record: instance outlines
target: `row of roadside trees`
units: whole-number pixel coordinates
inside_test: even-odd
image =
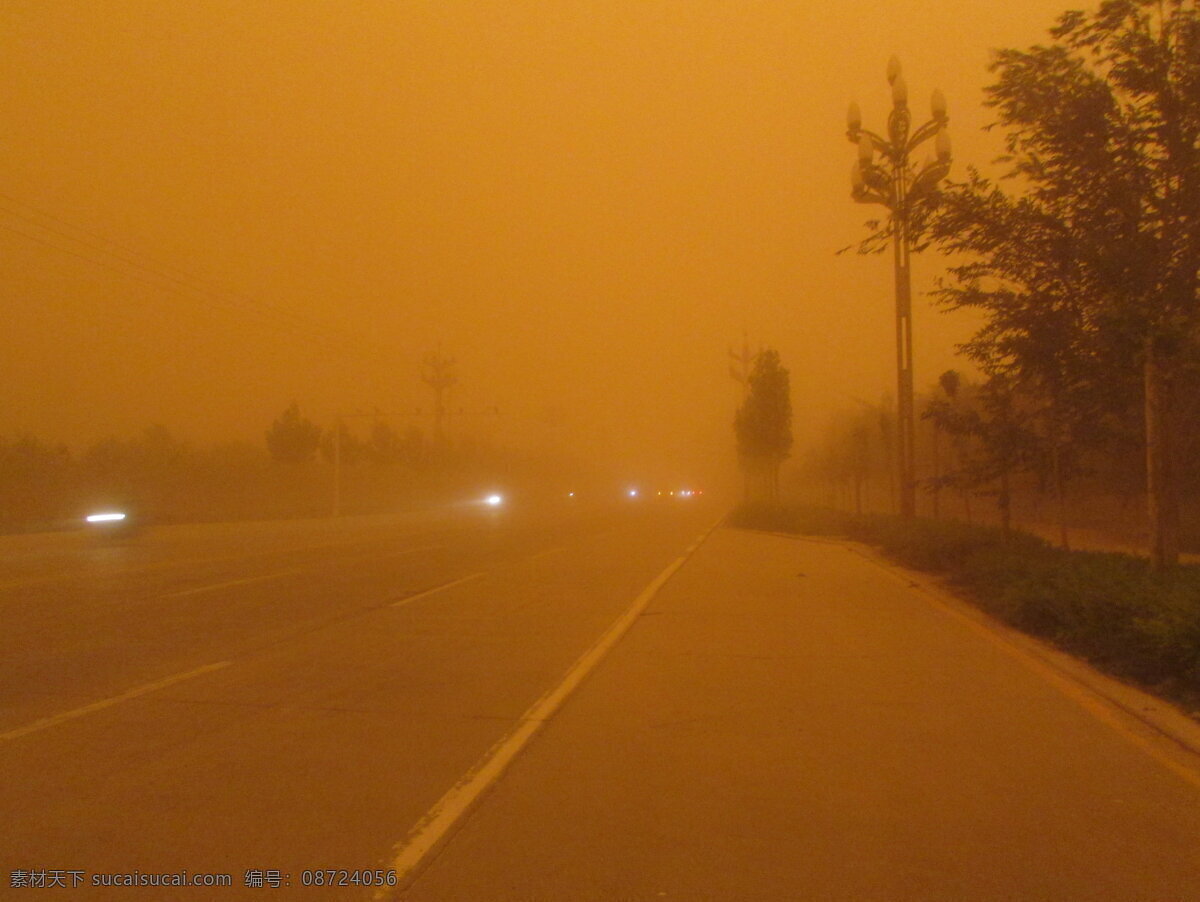
[[[922,413],[916,428],[919,515],[995,523],[1005,530],[1017,522],[1037,528],[1055,525],[1059,545],[1068,545],[1068,527],[1105,529],[1115,523],[1131,542],[1140,531],[1139,505],[1144,504],[1144,472],[1139,411],[1131,409],[1104,425],[1105,438],[1092,445],[1057,449],[1041,434],[1037,408],[1021,395],[998,395],[998,380],[965,376],[951,369],[916,393],[916,406]],[[894,402],[890,398],[837,412],[822,432],[818,443],[807,449],[796,467],[802,493],[816,502],[858,512],[898,509],[896,461],[898,429]],[[1182,499],[1200,497],[1200,393],[1187,395],[1178,435],[1181,465],[1177,474]],[[1194,544],[1200,539],[1200,507],[1184,505],[1183,536]]]
[[[268,453],[273,461],[280,464],[304,464],[314,461],[319,456],[329,463],[338,454],[343,463],[352,465],[360,461],[382,464],[401,464],[419,466],[428,461],[435,452],[444,456],[449,452],[444,441],[437,447],[427,441],[420,429],[412,424],[399,433],[383,419],[375,418],[366,437],[362,439],[341,420],[333,427],[324,429],[301,414],[298,404],[293,403],[272,423],[265,436]],[[340,447],[335,450],[335,442],[340,442]]]
[[[1048,461],[1059,506],[1064,504],[1066,483],[1089,456],[1118,446],[1135,420],[1140,426],[1152,563],[1159,570],[1179,560],[1180,393],[1200,387],[1200,20],[1195,0],[1105,0],[1096,11],[1063,13],[1045,45],[996,53],[991,69],[997,75],[986,96],[1006,139],[1005,174],[996,181],[971,168],[965,180],[946,184],[905,213],[913,238],[965,261],[951,267],[934,294],[944,307],[982,312],[985,324],[962,349],[984,376],[969,409],[943,398],[926,411],[941,431],[969,437],[990,456],[991,478],[1002,483],[1039,461]]]
[[[334,458],[346,471],[347,510],[358,511],[397,509],[427,502],[479,481],[479,474],[530,467],[510,454],[468,440],[433,442],[414,425],[399,431],[377,418],[362,437],[341,423],[340,449],[335,450],[335,429],[322,429],[292,404],[265,430],[265,441],[200,444],[183,440],[159,424],[127,437],[112,437],[76,447],[44,441],[33,435],[0,436],[0,533],[54,528],[78,522],[83,514],[108,506],[131,510],[144,519],[163,522],[328,515],[331,505]]]

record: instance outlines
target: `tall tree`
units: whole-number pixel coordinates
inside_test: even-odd
[[[924,414],[937,428],[953,437],[958,451],[955,469],[941,477],[942,481],[967,491],[989,487],[995,496],[1002,530],[1007,536],[1011,530],[1012,487],[1014,475],[1029,468],[1036,456],[1036,437],[1031,427],[1033,413],[1013,389],[1013,383],[1002,374],[993,374],[980,387],[971,386],[970,399],[964,398],[958,380],[954,380],[954,393],[930,399]]]
[[[314,459],[321,440],[322,432],[319,426],[302,416],[297,403],[293,402],[272,424],[266,435],[268,450],[273,460],[279,463],[305,463]]]
[[[1200,317],[1197,296],[1200,253],[1200,27],[1195,0],[1105,0],[1096,11],[1063,13],[1048,45],[998,52],[992,67],[999,77],[987,93],[1004,129],[1015,192],[1007,192],[975,174],[946,194],[931,227],[945,249],[976,253],[978,262],[956,268],[946,299],[953,305],[980,307],[990,316],[988,324],[967,347],[975,358],[1043,401],[1042,418],[1061,473],[1061,449],[1074,440],[1073,425],[1096,423],[1096,410],[1114,410],[1139,387],[1143,412],[1152,562],[1161,570],[1178,560],[1178,516],[1172,450],[1172,389],[1194,348]]]
[[[755,493],[775,502],[779,495],[779,469],[789,455],[792,443],[790,388],[789,372],[781,365],[780,355],[772,348],[757,353],[749,379],[749,391],[736,414],[734,425],[740,464],[757,488]]]

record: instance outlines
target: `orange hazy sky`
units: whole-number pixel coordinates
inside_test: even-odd
[[[891,259],[834,254],[860,237],[873,210],[850,202],[845,107],[858,99],[868,126],[881,127],[891,100],[884,74],[889,55],[900,56],[918,117],[936,86],[948,96],[957,174],[999,153],[981,101],[990,49],[1035,44],[1066,5],[1055,0],[862,2],[582,0],[227,0],[5,0],[0,6],[0,251],[4,313],[0,337],[0,435],[24,431],[75,444],[160,423],[190,440],[253,439],[294,398],[312,418],[328,423],[335,412],[379,408],[399,419],[430,400],[419,376],[421,356],[439,345],[458,360],[457,428],[528,447],[572,445],[615,460],[699,470],[731,456],[730,420],[738,389],[727,373],[727,347],[742,340],[778,347],[792,375],[797,438],[803,441],[833,406],[877,399],[893,387]],[[953,344],[970,334],[969,321],[935,311],[924,296],[944,261],[929,255],[916,264],[915,338],[918,386],[954,364]],[[494,404],[502,411],[495,421],[472,413]]]

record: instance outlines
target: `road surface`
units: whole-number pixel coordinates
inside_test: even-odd
[[[56,894],[83,899],[329,898],[334,899],[1200,899],[1200,770],[1186,753],[1069,689],[868,559],[841,546],[711,528],[720,511],[675,501],[592,511],[560,506],[533,511],[476,509],[353,521],[162,528],[112,543],[77,535],[14,537],[0,541],[0,860],[4,889],[34,873],[83,884]],[[95,887],[109,875],[178,874],[230,874],[230,887]],[[397,886],[304,886],[357,874],[396,871]]]

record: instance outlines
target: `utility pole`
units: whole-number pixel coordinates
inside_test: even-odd
[[[744,405],[750,393],[750,378],[753,362],[757,354],[751,353],[746,332],[743,330],[743,341],[740,353],[734,351],[732,347],[727,350],[731,360],[729,371],[730,377],[741,385],[741,394],[740,403]],[[750,477],[748,463],[739,457],[739,466],[742,471],[743,479],[743,501],[750,501]]]
[[[343,428],[343,414],[335,414],[334,437],[334,469],[332,515],[334,519],[340,517],[341,497],[341,440]]]
[[[749,348],[748,339],[745,332],[743,332],[743,341],[740,353],[734,351],[732,347],[727,350],[731,361],[729,371],[730,376],[742,386],[742,395],[743,401],[750,389],[749,379],[755,354],[752,354]]]
[[[435,447],[440,448],[444,447],[445,437],[444,433],[445,397],[446,390],[457,384],[458,379],[454,372],[455,362],[453,358],[444,357],[439,350],[426,356],[423,363],[422,380],[434,390],[434,428],[433,439]]]

